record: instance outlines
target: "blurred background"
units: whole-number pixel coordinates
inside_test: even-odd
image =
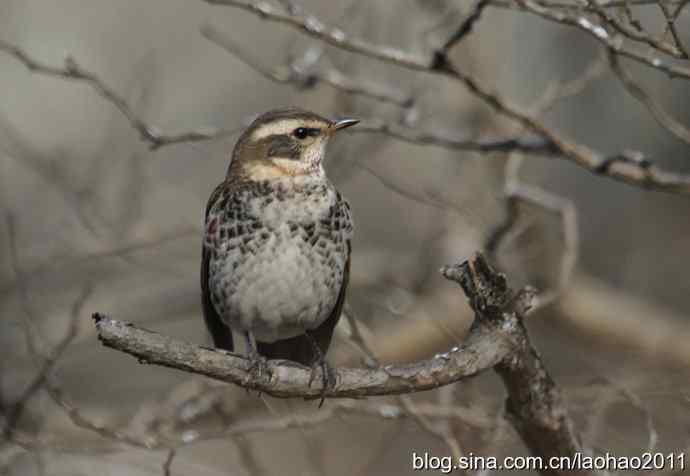
[[[412,454],[509,456],[529,454],[503,414],[504,390],[492,371],[443,389],[403,398],[379,398],[358,402],[327,401],[321,411],[312,403],[280,401],[176,371],[145,365],[99,344],[89,315],[97,311],[188,341],[209,344],[200,309],[199,269],[203,212],[208,195],[223,178],[237,133],[257,114],[276,107],[297,106],[326,115],[362,117],[364,126],[332,144],[326,168],[330,178],[351,202],[356,223],[348,311],[357,318],[368,346],[384,362],[407,362],[433,355],[461,342],[472,318],[461,289],[440,277],[439,268],[486,250],[516,288],[530,282],[543,292],[541,305],[526,322],[534,343],[563,392],[586,447],[635,456],[645,451],[685,451],[690,441],[690,198],[646,190],[596,175],[561,159],[516,154],[485,154],[400,140],[370,130],[381,121],[441,137],[475,138],[512,136],[524,131],[491,110],[459,84],[424,72],[413,72],[339,50],[237,8],[212,7],[201,1],[1,0],[0,41],[15,46],[40,63],[64,69],[67,56],[122,97],[137,118],[164,134],[225,131],[208,140],[167,144],[153,150],[117,107],[84,82],[29,72],[16,56],[0,50],[0,399],[6,427],[17,401],[23,402],[12,432],[0,444],[0,468],[8,475],[288,474],[319,475],[412,474]],[[450,55],[458,68],[565,136],[606,154],[639,149],[673,172],[690,174],[689,144],[664,128],[612,73],[600,42],[582,31],[514,8],[518,2],[495,0]],[[474,2],[444,0],[350,1],[344,2],[276,2],[276,7],[313,14],[355,36],[424,56],[431,54],[475,8]],[[652,68],[626,61],[624,66],[677,122],[690,128],[688,79],[672,79]],[[631,1],[606,10],[629,26],[636,20],[654,37],[672,42],[659,2]],[[361,365],[362,357],[343,318],[329,359],[336,365]],[[659,1],[678,14],[675,24],[679,40],[690,47],[690,9],[685,2]],[[566,14],[598,18],[562,2],[539,2]],[[647,44],[623,43],[653,57],[662,55]],[[686,68],[688,60],[663,58]]]

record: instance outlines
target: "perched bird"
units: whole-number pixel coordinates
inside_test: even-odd
[[[204,318],[216,347],[231,351],[244,341],[252,361],[267,359],[287,359],[309,366],[321,365],[326,380],[327,369],[324,358],[343,307],[349,274],[353,225],[349,205],[326,176],[323,165],[327,144],[335,132],[360,122],[353,119],[329,120],[311,112],[297,109],[269,111],[258,117],[239,138],[234,148],[225,179],[213,192],[207,203],[201,267],[201,283]]]

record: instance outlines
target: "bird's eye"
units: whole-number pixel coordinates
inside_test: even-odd
[[[301,127],[294,130],[293,133],[294,136],[299,139],[304,139],[306,138],[308,134],[308,130],[305,128]]]

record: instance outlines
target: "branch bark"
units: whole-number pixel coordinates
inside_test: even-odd
[[[325,390],[325,397],[334,398],[403,394],[433,389],[456,382],[492,368],[500,375],[508,392],[507,409],[515,427],[531,451],[545,460],[553,456],[571,456],[583,450],[558,389],[546,370],[537,351],[532,346],[522,319],[530,307],[534,291],[527,288],[515,294],[508,286],[505,276],[494,271],[480,254],[458,265],[444,267],[441,271],[446,278],[461,285],[475,314],[475,319],[470,333],[462,344],[430,359],[404,365],[391,365],[369,369],[359,368],[336,368],[336,385]],[[140,362],[160,365],[203,375],[279,397],[321,398],[323,392],[320,375],[315,378],[312,372],[319,372],[292,362],[276,360],[268,361],[265,373],[251,372],[249,361],[243,356],[182,342],[99,314],[93,314],[99,338],[104,345],[137,357]],[[553,470],[543,469],[542,474],[566,474]]]
[[[312,375],[312,369],[289,361],[273,360],[267,362],[266,372],[262,374],[252,373],[249,360],[244,356],[181,341],[94,313],[99,338],[104,345],[137,357],[141,363],[160,365],[206,376],[218,380],[231,383],[277,397],[302,397],[308,399],[320,398],[323,392],[320,374]],[[334,368],[338,384],[324,392],[326,397],[335,398],[401,394],[429,390],[467,378],[496,365],[511,352],[512,344],[496,326],[477,326],[462,345],[445,354],[409,365],[387,366],[374,369],[348,368]]]

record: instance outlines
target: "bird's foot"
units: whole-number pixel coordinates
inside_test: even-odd
[[[257,352],[250,352],[248,356],[249,362],[249,366],[247,370],[247,374],[245,378],[245,385],[252,381],[256,381],[262,379],[264,376],[269,374],[268,364],[268,360]]]
[[[337,383],[337,376],[334,368],[330,366],[322,355],[312,364],[309,382],[310,387],[316,376],[317,369],[321,369],[322,381],[323,385],[322,387],[321,398],[319,404],[319,408],[321,408],[325,400],[326,394],[328,391],[334,389]]]
[[[247,356],[250,363],[244,383],[248,383],[252,380],[256,381],[260,379],[265,375],[269,373],[268,368],[268,362],[266,358],[259,353],[256,343],[250,333],[246,332],[244,335],[246,341],[247,351]]]

